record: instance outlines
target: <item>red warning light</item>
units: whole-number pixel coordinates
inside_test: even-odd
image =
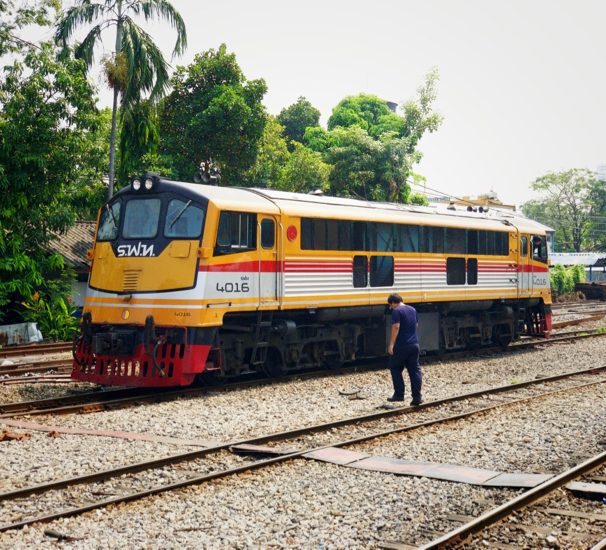
[[[289,241],[294,242],[297,237],[297,230],[295,226],[294,225],[290,225],[287,229],[287,237]]]

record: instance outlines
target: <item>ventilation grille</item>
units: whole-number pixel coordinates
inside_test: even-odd
[[[125,270],[124,272],[123,287],[123,291],[127,292],[136,291],[138,287],[139,278],[140,274],[140,270]]]

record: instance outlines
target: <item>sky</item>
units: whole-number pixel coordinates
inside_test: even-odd
[[[439,130],[422,138],[417,147],[425,155],[413,171],[425,177],[428,194],[438,192],[453,196],[474,196],[494,191],[504,203],[518,205],[536,196],[529,188],[532,181],[543,174],[577,168],[596,170],[598,164],[606,163],[606,31],[606,2],[599,0],[378,0],[308,0],[300,2],[270,0],[205,2],[197,0],[171,0],[188,27],[188,52],[171,62],[174,66],[191,64],[196,54],[224,44],[234,54],[247,79],[265,78],[269,89],[263,103],[274,116],[303,96],[321,111],[324,126],[334,107],[347,95],[370,94],[398,103],[415,98],[428,73],[436,67],[440,77],[435,107],[445,119]],[[176,37],[165,23],[146,27],[169,59]],[[108,90],[101,93],[103,105],[111,104]],[[114,39],[107,33],[105,43],[110,50]]]

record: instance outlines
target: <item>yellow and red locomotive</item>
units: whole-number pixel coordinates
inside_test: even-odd
[[[386,297],[395,291],[418,310],[421,348],[428,353],[493,344],[506,345],[525,334],[549,336],[551,328],[551,299],[544,227],[527,219],[502,212],[393,204],[257,189],[212,186],[169,181],[149,172],[115,195],[100,210],[94,249],[89,252],[91,268],[80,333],[75,341],[73,378],[101,384],[131,386],[190,385],[198,375],[220,379],[260,370],[271,376],[322,365],[336,368],[357,358],[386,356],[391,318],[386,315]]]

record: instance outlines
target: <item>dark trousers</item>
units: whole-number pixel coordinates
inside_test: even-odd
[[[420,348],[418,344],[412,344],[399,348],[395,348],[393,355],[390,356],[389,363],[394,389],[394,397],[403,398],[405,391],[405,386],[402,374],[405,365],[408,372],[410,380],[412,398],[416,401],[421,399],[422,377],[421,369],[419,363]]]

